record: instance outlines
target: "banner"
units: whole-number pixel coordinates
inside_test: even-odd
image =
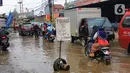
[[[8,27],[12,24],[12,20],[13,18],[12,13],[9,13],[9,15],[7,19],[6,26],[7,27]]]
[[[50,15],[46,15],[46,20],[49,21],[50,19]]]
[[[52,19],[53,20],[55,20],[55,18],[59,17],[59,13],[55,14],[53,14]],[[50,15],[46,15],[46,20],[49,21],[50,21]]]
[[[71,40],[71,36],[70,27],[70,18],[64,17],[60,17],[62,18],[56,18],[56,37],[58,41],[66,41]]]

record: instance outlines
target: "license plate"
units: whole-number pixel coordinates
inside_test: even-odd
[[[51,37],[54,37],[54,35],[51,35]]]
[[[109,55],[111,53],[108,51],[106,51],[103,53]]]

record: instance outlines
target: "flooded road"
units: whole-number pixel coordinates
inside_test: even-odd
[[[9,52],[5,52],[2,54],[0,54],[0,73],[130,73],[130,56],[128,56],[126,50],[123,49],[119,47],[119,44],[117,43],[117,39],[113,42],[112,43],[112,47],[110,48],[112,55],[112,61],[111,65],[107,66],[105,64],[101,63],[100,64],[98,63],[94,60],[92,61],[87,58],[84,53],[84,48],[78,44],[72,44],[68,42],[63,42],[62,45],[62,58],[66,59],[71,68],[70,67],[70,71],[64,71],[54,72],[53,68],[53,64],[56,59],[58,58],[59,54],[59,46],[60,46],[58,42],[53,43],[49,43],[46,41],[41,37],[36,39],[36,38],[28,36],[22,37],[17,34],[19,33],[12,33],[10,38],[10,42],[11,44],[9,48]]]

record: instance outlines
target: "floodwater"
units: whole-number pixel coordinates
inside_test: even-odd
[[[55,60],[59,57],[59,42],[51,43],[49,43],[41,37],[40,38],[36,38],[29,36],[22,37],[17,34],[19,33],[11,33],[10,37],[10,41],[11,45],[8,49],[9,49],[9,52],[4,52],[1,54],[0,55],[0,73],[130,73],[130,56],[128,56],[126,50],[123,49],[119,47],[119,45],[117,39],[113,42],[112,43],[112,47],[110,48],[112,55],[112,61],[111,65],[108,65],[108,66],[103,63],[96,63],[98,62],[94,60],[92,61],[87,58],[84,53],[84,48],[80,45],[78,43],[74,44],[72,44],[68,42],[63,42],[62,45],[62,59],[63,57],[67,61],[70,66],[70,71],[60,71],[54,72],[53,68],[53,64]]]

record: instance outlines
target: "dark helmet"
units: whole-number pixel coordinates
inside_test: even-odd
[[[104,29],[105,28],[101,27],[97,30],[102,31],[104,31]]]
[[[103,29],[102,27],[98,29],[98,34],[101,39],[107,39],[107,35],[105,31],[104,32],[104,27]]]

